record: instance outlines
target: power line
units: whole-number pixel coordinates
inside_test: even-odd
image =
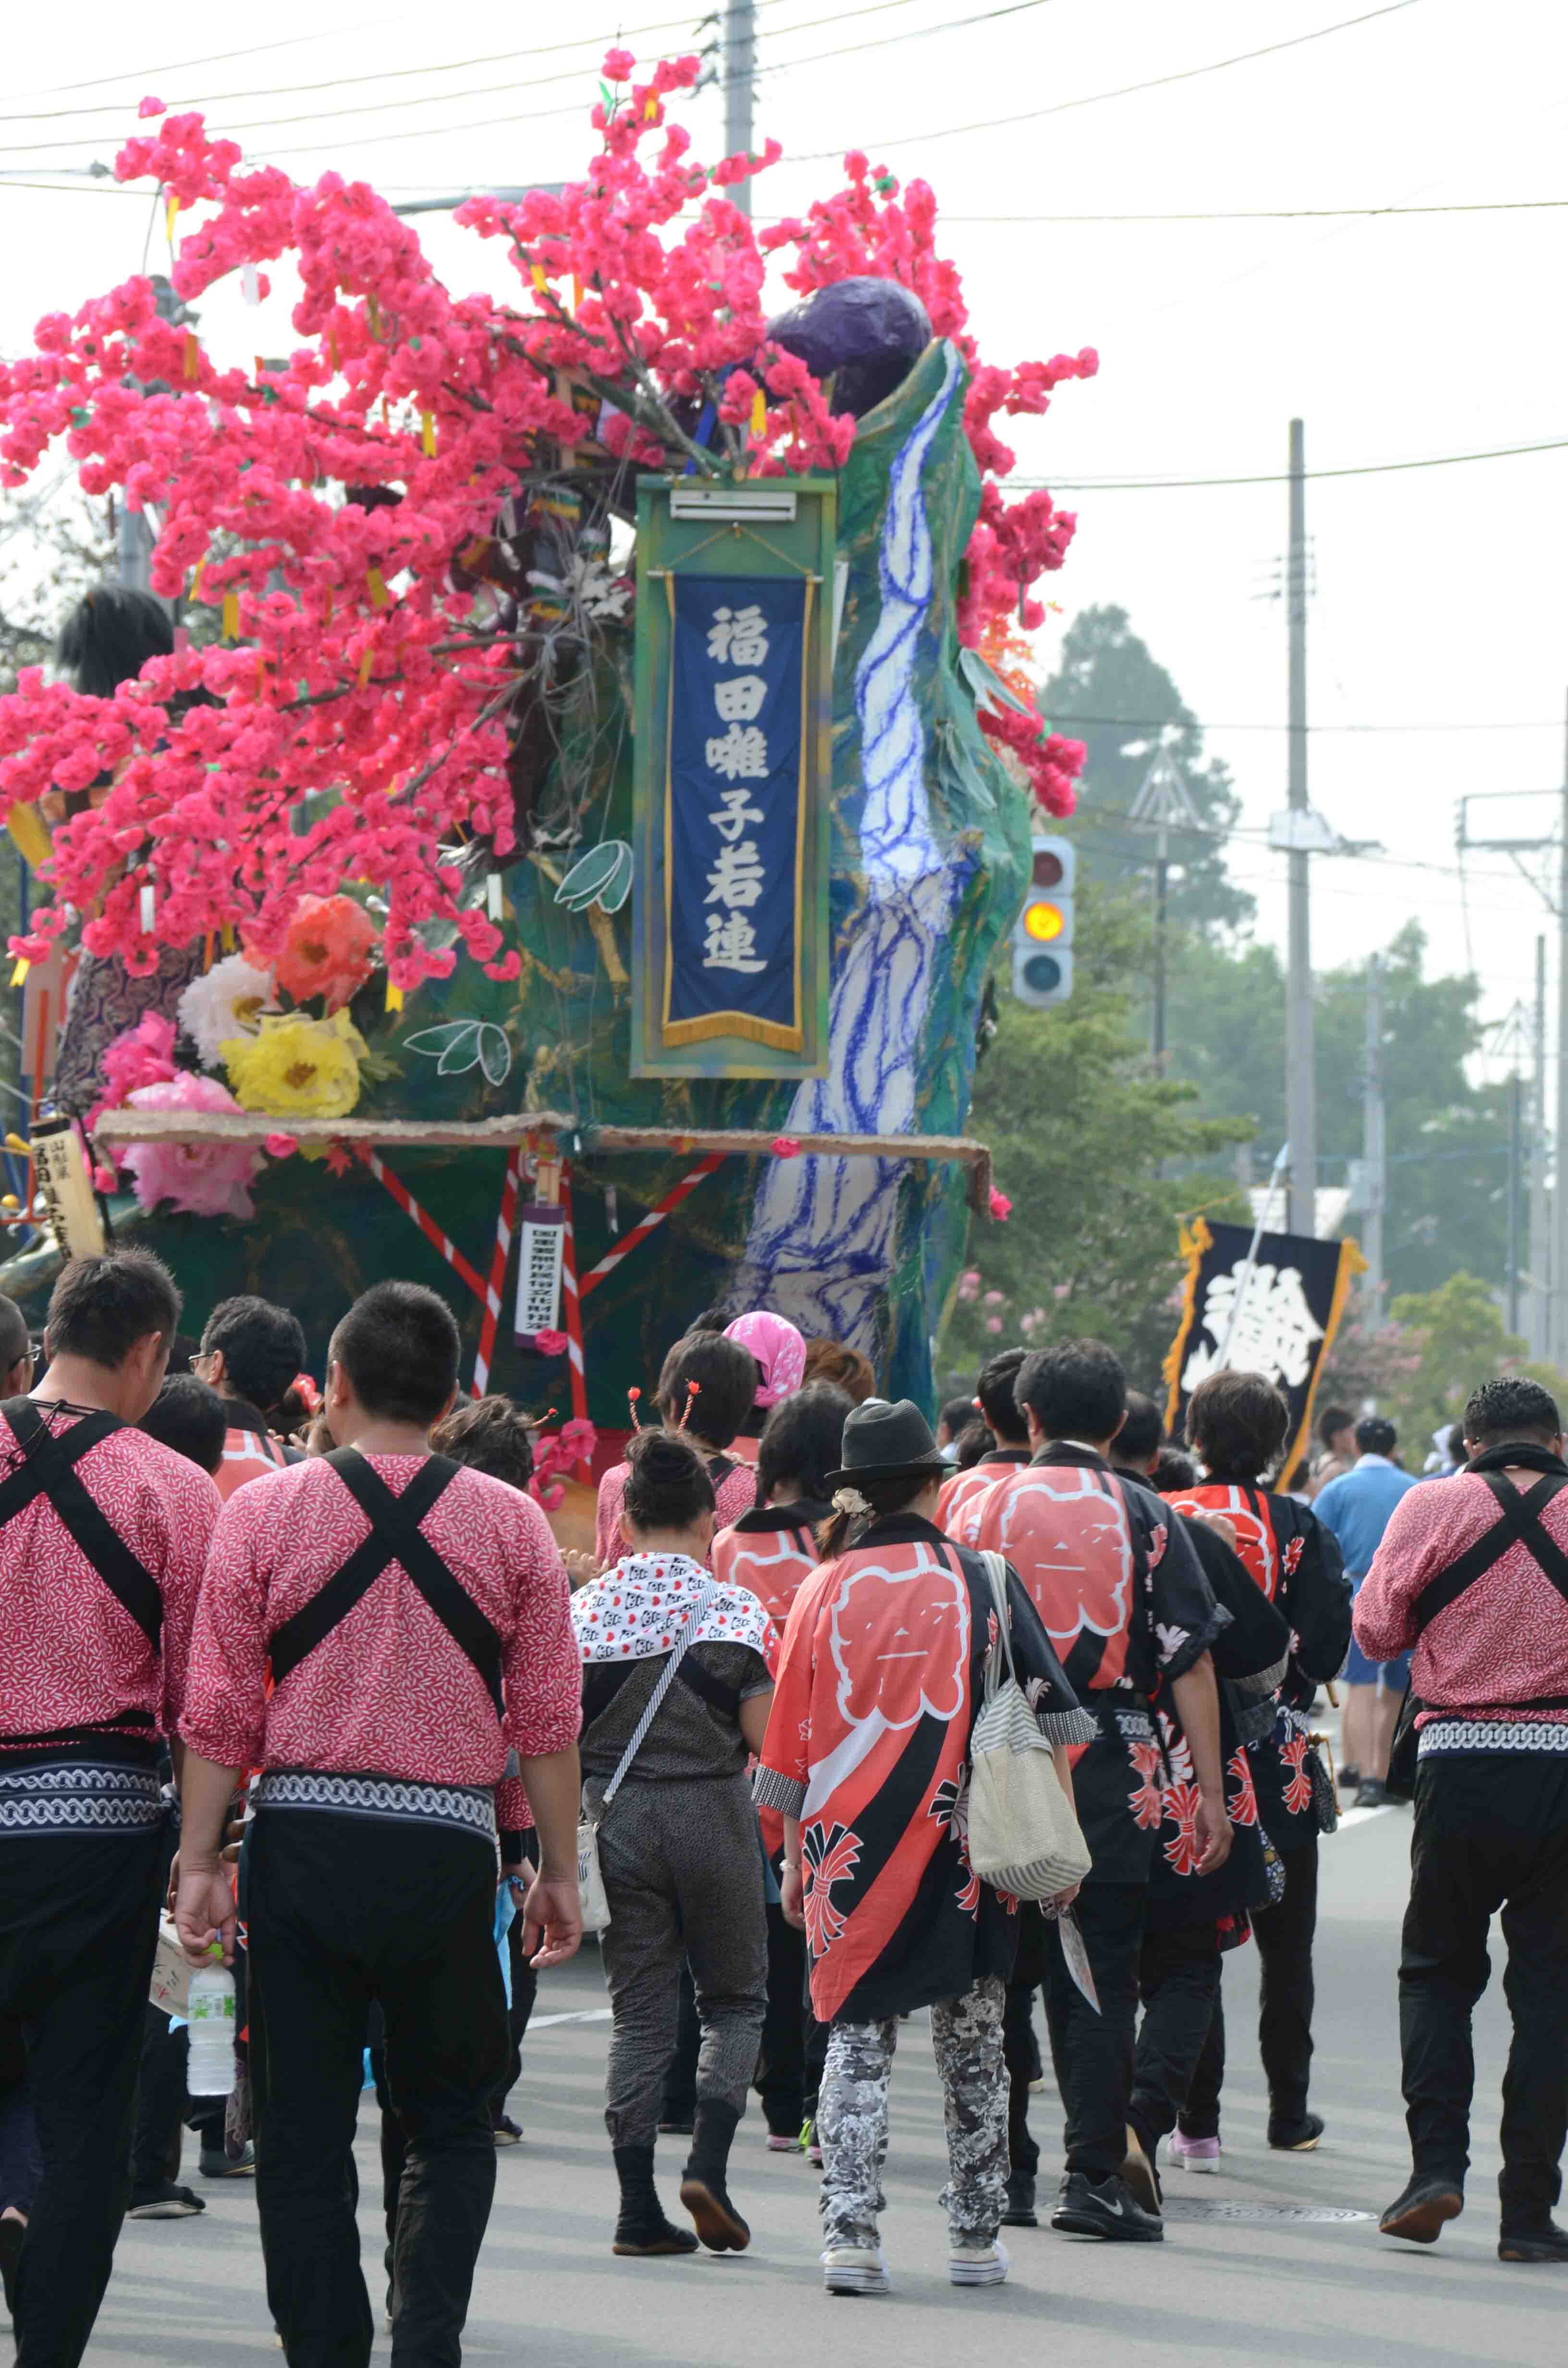
[[[1296,208],[1119,212],[974,214],[942,211],[939,218],[943,222],[979,226],[1106,224],[1197,223],[1404,217],[1496,213],[1568,209],[1568,199],[1539,199],[1527,200],[1456,201],[1421,205],[1386,204]],[[778,222],[791,217],[768,215],[759,219]]]
[[[1419,4],[1419,0],[1384,0],[1386,5],[1307,33],[1184,70],[1005,117],[941,127],[914,134],[884,135],[854,142],[861,149],[888,148],[907,141],[922,142],[953,137],[1028,122],[1194,79],[1311,43]],[[831,160],[843,153],[840,147],[792,157],[798,163]]]
[[[1287,473],[1273,472],[1255,474],[1182,478],[1092,479],[1010,478],[1005,481],[1005,489],[1094,492],[1141,490],[1169,490],[1272,484],[1290,482]],[[1303,472],[1307,479],[1321,480],[1358,477],[1536,454],[1568,448],[1567,438],[1507,447],[1370,464],[1359,464]]]
[[[509,91],[530,91],[597,75],[597,65],[585,60],[554,74],[531,74],[518,80],[329,106],[282,117],[241,120],[210,127],[224,135],[342,121],[346,118],[496,97]],[[275,92],[252,90],[206,95],[191,102],[206,109],[232,100],[356,87],[371,81],[399,80],[555,54],[569,50],[603,46],[582,38],[549,48],[506,51],[440,66],[389,70],[383,74],[280,87]],[[932,26],[916,27],[873,40],[854,42],[801,58],[783,59],[759,71],[776,74],[858,51],[956,30],[1050,4],[1050,0],[1007,0],[1006,5]],[[870,4],[776,28],[778,35],[787,36],[915,5],[914,0],[870,0]],[[38,142],[11,143],[3,153],[37,154],[83,141],[109,137],[108,130],[70,131]],[[517,111],[488,122],[536,122],[581,114],[581,100],[557,107]],[[487,128],[482,123],[412,127],[409,132],[369,136],[390,139]],[[690,27],[690,17],[637,29],[649,32]],[[39,121],[37,113],[0,117],[0,123]],[[317,146],[344,135],[334,131],[323,133]],[[73,117],[83,109],[56,110],[60,117]],[[113,111],[108,101],[91,112]]]
[[[696,33],[692,16],[684,17],[546,45],[537,45],[438,63],[378,71],[286,85],[250,87],[238,91],[206,93],[187,103],[206,108],[231,102],[335,92],[379,83],[458,73],[585,50],[603,54],[605,48],[667,31]],[[917,0],[869,0],[869,5],[843,9],[790,25],[769,28],[771,38],[784,38],[915,5]],[[498,89],[539,87],[597,72],[597,61],[546,76],[533,76],[521,83],[487,86],[478,91],[433,91],[424,95],[428,100],[489,96]],[[124,113],[126,100],[105,100],[71,108],[0,116],[0,124],[74,118],[87,113]],[[1046,5],[1048,0],[1013,0],[1013,6],[990,10],[990,15],[1007,15],[1020,7]],[[907,38],[952,28],[945,26],[916,28]],[[317,109],[316,115],[367,111],[357,108]],[[787,61],[761,71],[779,71],[782,66],[812,60]],[[781,0],[756,0],[759,9],[781,4]],[[312,117],[280,119],[286,122],[315,119]],[[264,128],[244,124],[239,129]]]
[[[1063,713],[1052,706],[1051,715],[1052,727],[1063,723],[1151,733],[1177,727],[1183,731],[1211,732],[1280,732],[1292,728],[1285,722],[1230,723],[1176,715],[1153,720]],[[1436,721],[1311,723],[1305,728],[1315,734],[1491,732],[1507,730],[1562,729],[1562,716],[1536,721],[1516,719],[1499,723]],[[1472,795],[1516,796],[1559,793],[1556,788],[1551,791],[1516,791],[1469,793]]]

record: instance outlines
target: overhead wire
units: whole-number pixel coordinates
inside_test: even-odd
[[[1384,0],[1384,5],[1346,19],[1250,51],[1131,84],[994,119],[937,127],[927,131],[885,135],[856,141],[857,146],[869,151],[954,137],[1029,122],[1182,83],[1303,46],[1416,6],[1422,0]],[[791,163],[824,161],[840,154],[838,147],[791,156]]]
[[[1200,489],[1291,483],[1290,472],[1276,471],[1245,474],[1163,478],[1152,476],[1119,479],[1084,478],[1008,478],[1003,481],[1005,490],[1107,492]],[[1472,451],[1303,471],[1303,481],[1320,481],[1382,474],[1524,456],[1568,448],[1568,437]]]

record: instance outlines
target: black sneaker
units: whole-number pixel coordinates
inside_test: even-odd
[[[190,2189],[165,2180],[158,2187],[134,2193],[126,2216],[140,2220],[169,2220],[196,2215],[205,2211],[205,2203]]]
[[[1269,2119],[1267,2135],[1268,2146],[1276,2151],[1308,2152],[1317,2148],[1326,2126],[1322,2117],[1312,2112],[1303,2112],[1293,2119]]]
[[[1139,2205],[1120,2178],[1113,2176],[1097,2182],[1083,2173],[1069,2173],[1063,2178],[1051,2222],[1053,2230],[1098,2237],[1108,2241],[1163,2242],[1165,2231],[1162,2218]]]
[[[1549,2217],[1511,2228],[1505,2226],[1499,2233],[1498,2256],[1501,2260],[1525,2263],[1568,2262],[1568,2233]]]
[[[692,2135],[694,2131],[694,2119],[689,2116],[679,2119],[661,2119],[657,2124],[658,2132],[663,2135]]]
[[[1388,1794],[1384,1781],[1368,1777],[1360,1784],[1354,1800],[1353,1806],[1358,1809],[1376,1808],[1388,1805]]]
[[[493,2125],[494,2145],[499,2149],[517,2146],[522,2141],[524,2132],[521,2126],[504,2113]]]
[[[1362,1782],[1361,1770],[1353,1763],[1346,1763],[1337,1769],[1336,1779],[1338,1788],[1343,1791],[1356,1791]]]
[[[1036,2227],[1040,2225],[1036,2204],[1037,2182],[1035,2175],[1021,2170],[1009,2173],[1006,2180],[1005,2207],[1002,2214],[1002,2225],[1009,2226]]]
[[[1121,2180],[1133,2199],[1146,2213],[1159,2215],[1164,2197],[1151,2149],[1135,2123],[1126,2123],[1127,2152],[1120,2169]]]
[[[241,2155],[236,2157],[230,2157],[223,2146],[213,2149],[203,2146],[199,2155],[199,2174],[207,2179],[231,2179],[254,2178],[256,2169],[254,2143],[247,2141]]]
[[[1400,2197],[1384,2212],[1380,2220],[1380,2232],[1406,2241],[1426,2244],[1436,2241],[1443,2225],[1460,2215],[1463,2207],[1462,2189],[1458,2181],[1448,2177],[1414,2175]]]

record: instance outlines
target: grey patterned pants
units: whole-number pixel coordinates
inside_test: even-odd
[[[1002,2031],[1005,1988],[1000,1977],[985,1976],[962,1997],[937,2001],[931,2007],[933,2049],[943,2089],[950,2176],[939,2200],[948,2211],[950,2241],[955,2245],[990,2245],[998,2232],[1008,2164],[1007,2093],[1003,2064]],[[896,2018],[867,2023],[835,2022],[831,2031],[816,2118],[825,2163],[820,2206],[826,2248],[875,2245],[878,2214],[886,2203],[881,2182],[889,2134],[889,2089],[899,2025]]]
[[[744,2111],[757,2059],[766,2006],[767,1941],[761,1849],[747,1780],[740,1775],[713,1782],[626,1782],[600,1830],[600,1858],[612,1919],[600,1940],[612,2010],[605,2118],[612,2146],[654,2146],[664,2082],[676,2044],[678,1969],[684,1957],[691,1965],[702,2032],[696,2096]]]

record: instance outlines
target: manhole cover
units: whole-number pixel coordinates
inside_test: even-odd
[[[1294,2205],[1200,2201],[1168,2197],[1162,2207],[1165,2218],[1192,2221],[1272,2223],[1276,2224],[1369,2222],[1375,2216],[1369,2212],[1345,2207]]]

